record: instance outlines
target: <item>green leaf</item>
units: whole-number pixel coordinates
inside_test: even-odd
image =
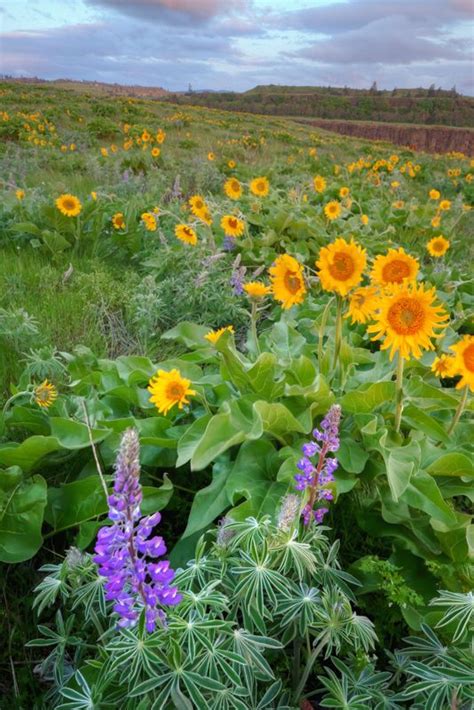
[[[59,450],[60,446],[58,440],[54,437],[49,437],[35,435],[28,438],[20,444],[16,443],[12,443],[0,445],[0,464],[6,467],[13,466],[19,466],[25,473],[29,473],[40,460],[48,454]]]
[[[456,516],[454,512],[445,501],[440,490],[432,476],[423,471],[419,471],[416,475],[412,476],[406,487],[403,498],[409,505],[418,509],[422,510],[430,516],[449,526],[456,524]]]
[[[280,465],[279,458],[275,449],[271,443],[265,440],[258,440],[245,442],[240,449],[233,467],[226,484],[227,497],[234,506],[242,497],[247,500],[229,512],[230,516],[237,520],[241,520],[252,515],[256,517],[266,514],[274,515],[277,509],[281,498],[288,489],[288,483],[275,482]]]
[[[263,430],[273,435],[277,438],[284,437],[285,432],[294,432],[305,433],[306,431],[304,427],[293,415],[287,407],[281,403],[271,403],[263,401],[258,401],[254,403],[253,408],[262,423]]]
[[[194,498],[188,519],[187,525],[182,537],[185,538],[198,532],[209,526],[228,506],[229,502],[226,487],[227,480],[231,470],[231,466],[228,461],[223,461],[215,464],[213,467],[213,477],[211,483],[197,492]]]
[[[342,397],[341,404],[343,412],[348,413],[370,413],[377,407],[383,404],[388,403],[393,404],[395,395],[396,387],[395,382],[377,382],[362,390],[360,389],[346,394]]]
[[[474,476],[474,463],[467,455],[460,453],[455,452],[444,454],[431,463],[426,469],[428,473],[437,476]]]
[[[411,477],[418,469],[421,456],[420,448],[417,442],[411,442],[407,446],[390,449],[384,456],[387,472],[387,476],[393,500],[397,501],[407,488],[410,482]]]
[[[340,447],[337,453],[337,459],[344,470],[350,473],[355,473],[357,474],[362,472],[369,457],[369,453],[356,442],[350,438],[341,438]]]
[[[449,443],[450,438],[444,428],[434,417],[418,408],[413,405],[408,405],[403,411],[403,420],[409,424],[412,428],[423,431],[426,434],[437,441],[441,441],[444,443]]]
[[[192,470],[201,470],[211,463],[217,456],[225,451],[232,446],[245,440],[245,432],[240,429],[234,421],[230,412],[214,415],[208,422],[204,433],[195,449],[191,459],[191,466]]]
[[[95,444],[100,442],[107,438],[111,433],[109,429],[91,429],[90,435],[86,425],[80,422],[58,417],[50,417],[51,435],[57,439],[61,447],[70,450],[85,448],[90,446],[90,436]]]
[[[17,466],[0,471],[0,561],[10,563],[22,562],[34,556],[42,544],[41,530],[46,499],[47,484],[41,475],[35,475],[25,479],[21,471]]]
[[[208,347],[209,343],[205,340],[205,335],[209,332],[210,328],[187,321],[183,321],[173,328],[167,331],[161,335],[161,339],[166,340],[171,340],[184,344],[187,348],[200,347]]]
[[[179,468],[189,461],[190,461],[198,445],[201,440],[208,425],[212,417],[213,416],[209,414],[194,421],[181,437],[178,442],[177,450],[178,454],[178,458],[176,464],[176,468]]]

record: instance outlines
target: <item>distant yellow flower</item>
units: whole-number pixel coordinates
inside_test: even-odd
[[[156,158],[160,156],[160,152],[161,154],[160,148],[157,147],[153,147],[151,151],[151,153],[152,157]]]
[[[316,157],[317,155],[317,150],[315,147],[311,147],[308,152],[310,157]]]
[[[360,218],[361,219],[361,223],[365,226],[368,225],[369,221],[369,219],[368,215],[364,214],[362,214]]]
[[[208,207],[206,206],[204,210],[198,215],[198,218],[203,222],[209,226],[213,224],[213,219]]]
[[[413,257],[405,252],[403,248],[397,249],[389,249],[386,255],[376,255],[370,275],[371,280],[375,283],[385,287],[394,284],[399,284],[406,280],[412,281],[416,280],[419,267],[418,261]]]
[[[255,195],[259,197],[266,197],[269,193],[270,185],[268,179],[265,177],[257,177],[250,182],[250,191]]]
[[[427,243],[426,247],[430,255],[434,257],[441,257],[446,253],[450,246],[450,241],[441,235],[433,238]]]
[[[145,129],[142,133],[141,136],[141,140],[145,143],[149,142],[151,138],[151,136],[149,132]]]
[[[332,221],[336,219],[340,216],[341,212],[341,203],[336,200],[332,200],[325,205],[324,209],[324,213],[328,220]]]
[[[455,374],[461,375],[462,380],[455,386],[459,389],[468,386],[472,392],[474,390],[474,335],[465,335],[459,342],[449,347],[455,354],[455,361],[453,367]]]
[[[64,216],[71,217],[77,216],[80,214],[82,206],[78,198],[70,194],[64,194],[56,199],[55,203],[57,208]]]
[[[108,155],[108,149],[104,147],[103,146],[100,150],[102,157],[107,157]]]
[[[185,404],[189,404],[188,396],[196,395],[196,391],[190,388],[191,382],[189,379],[183,378],[178,369],[174,369],[169,372],[162,370],[158,370],[157,374],[149,380],[149,384],[147,388],[151,395],[150,400],[157,408],[159,412],[166,415],[171,408],[177,404],[179,409],[182,409]]]
[[[25,195],[25,191],[22,189],[18,189],[15,191],[15,195],[17,199],[17,200],[21,201],[24,199]]]
[[[234,169],[236,166],[236,162],[233,160],[229,160],[227,164],[230,169]]]
[[[124,229],[126,227],[123,213],[119,212],[113,215],[112,220],[113,227],[117,230]]]
[[[366,286],[355,289],[350,296],[348,313],[347,311],[345,318],[351,317],[352,324],[359,323],[363,324],[372,319],[378,307],[379,298],[378,289],[373,286]]]
[[[272,284],[272,292],[275,299],[281,302],[283,309],[288,309],[294,305],[303,302],[306,291],[303,275],[303,269],[296,259],[287,254],[283,254],[278,257],[269,271]]]
[[[229,178],[224,184],[224,190],[227,196],[231,199],[237,200],[241,197],[242,193],[242,187],[239,181],[235,178]]]
[[[442,378],[451,377],[455,375],[455,357],[443,354],[438,357],[435,357],[431,367],[431,371],[435,373],[438,377]]]
[[[321,193],[326,189],[326,179],[319,175],[313,178],[313,185],[316,192]]]
[[[433,228],[437,228],[440,226],[441,220],[439,215],[434,216],[431,221],[431,225]]]
[[[199,217],[202,213],[208,209],[204,198],[200,195],[197,194],[190,197],[188,201],[192,214]]]
[[[183,242],[192,245],[197,245],[197,235],[194,229],[187,225],[183,224],[178,224],[175,228],[175,236]]]
[[[112,153],[116,153],[118,149],[116,144],[111,144],[110,149]]]
[[[222,217],[220,224],[226,235],[234,237],[240,237],[244,232],[245,225],[243,221],[232,215],[226,215]]]
[[[71,143],[69,147],[70,151],[72,151],[72,152],[76,150],[76,145],[73,143]]]
[[[141,218],[144,223],[146,230],[154,232],[157,228],[157,224],[155,216],[151,213],[149,212],[146,212],[142,213]]]
[[[49,408],[53,404],[56,399],[58,395],[57,388],[46,379],[41,384],[35,387],[33,392],[34,400],[40,407],[45,408]]]
[[[360,283],[366,264],[366,251],[353,240],[349,242],[342,238],[338,238],[326,247],[321,248],[316,265],[323,290],[335,292],[343,296]]]
[[[244,290],[248,296],[252,299],[259,300],[271,293],[272,289],[261,282],[253,281],[255,282],[249,282],[243,285]]]
[[[96,201],[97,199],[97,192],[93,191],[91,191],[90,195],[92,199],[92,200]]]
[[[223,334],[223,333],[227,331],[233,334],[234,333],[234,329],[232,325],[229,325],[213,331],[211,331],[204,336],[207,340],[213,344],[215,344]]]
[[[392,181],[391,183],[391,187],[394,189],[398,188],[400,186],[400,182],[398,181]]]
[[[403,209],[404,207],[404,202],[403,200],[399,200],[392,203],[392,207],[395,209]]]
[[[60,148],[61,152],[65,153],[68,149],[68,147],[67,146],[63,144]]]
[[[214,161],[215,159],[215,154],[213,152],[209,152],[207,155],[208,160],[210,161]]]
[[[422,354],[422,350],[430,350],[434,348],[430,339],[440,337],[441,333],[447,325],[448,315],[442,306],[434,304],[436,293],[434,288],[426,290],[423,284],[416,284],[404,283],[391,286],[390,291],[380,298],[380,306],[375,317],[375,324],[368,327],[367,332],[374,334],[373,340],[383,340],[381,350],[390,349],[390,359],[392,360],[397,350],[402,358],[409,359],[411,355],[418,359]]]
[[[442,200],[441,200],[439,204],[439,209],[443,211],[447,211],[450,210],[451,206],[451,201],[446,199]]]
[[[160,144],[162,144],[164,142],[166,135],[166,133],[161,129],[159,129],[156,135],[156,141]]]
[[[345,198],[349,195],[350,191],[350,190],[348,187],[344,186],[342,187],[341,187],[339,191],[339,195],[341,198]]]
[[[429,192],[429,196],[431,200],[435,200],[436,201],[440,199],[440,193],[439,191],[435,189],[431,189]]]

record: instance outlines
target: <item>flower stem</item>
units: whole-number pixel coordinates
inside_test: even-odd
[[[101,466],[99,460],[93,439],[92,430],[90,422],[89,415],[86,404],[84,400],[82,400],[82,405],[84,413],[85,420],[85,424],[87,429],[90,442],[96,467],[101,483],[104,493],[106,502],[108,499],[108,491],[107,486]]]
[[[468,393],[468,386],[464,387],[461,399],[459,403],[452,421],[447,433],[450,435],[454,430],[464,410],[467,401]]]
[[[395,429],[397,433],[400,431],[401,420],[403,405],[403,380],[404,360],[399,351],[398,356],[396,378],[396,401],[395,424]]]
[[[310,673],[319,654],[326,643],[326,635],[320,642],[313,650],[308,659],[299,684],[295,692],[294,698],[294,702],[298,703],[303,692]]]
[[[251,322],[251,328],[252,338],[254,342],[256,352],[258,357],[261,353],[261,352],[258,340],[257,329],[257,301],[252,301],[250,318]]]
[[[343,300],[341,296],[337,294],[336,301],[337,306],[336,313],[336,317],[335,344],[333,365],[333,369],[337,368],[342,341],[342,310]]]

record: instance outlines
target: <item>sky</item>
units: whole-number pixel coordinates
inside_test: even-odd
[[[204,89],[245,91],[258,84],[281,84],[369,88],[375,80],[378,87],[387,89],[436,85],[449,90],[454,84],[459,92],[474,96],[474,0],[0,0],[0,73],[18,76],[35,76],[47,79],[64,78],[161,87],[169,90]]]

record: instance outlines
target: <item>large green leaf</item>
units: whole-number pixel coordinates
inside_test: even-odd
[[[192,470],[201,470],[211,463],[217,456],[225,451],[233,445],[241,443],[245,438],[245,434],[234,420],[230,412],[226,412],[215,415],[211,418],[207,424],[205,431],[195,449],[191,459],[191,466]]]
[[[288,484],[275,481],[280,464],[278,455],[272,444],[266,440],[246,441],[240,449],[231,472],[227,480],[226,489],[229,501],[235,506],[243,497],[245,501],[228,512],[233,519],[244,519],[249,516],[258,516],[266,514],[275,515],[281,498],[288,489]]]
[[[213,467],[213,475],[211,483],[197,492],[194,498],[188,519],[187,526],[182,537],[185,538],[198,532],[209,526],[229,505],[228,494],[227,496],[226,485],[232,466],[226,459],[224,461],[216,463]]]
[[[413,405],[408,405],[403,411],[403,420],[409,424],[413,428],[422,431],[430,437],[436,440],[445,443],[449,443],[450,439],[445,429],[433,416]]]
[[[370,413],[377,407],[383,404],[388,403],[393,404],[395,395],[396,387],[395,382],[380,382],[372,384],[368,387],[347,393],[342,397],[341,404],[344,413]]]
[[[431,517],[436,519],[448,526],[456,524],[456,517],[454,511],[444,499],[433,477],[423,471],[418,471],[415,475],[411,476],[403,493],[403,499],[412,507],[422,510]]]
[[[31,558],[42,545],[42,539],[41,530],[46,499],[47,484],[41,475],[36,475],[26,478],[17,466],[0,471],[0,561],[10,563],[21,562]]]
[[[201,440],[212,417],[210,414],[202,417],[193,422],[181,437],[178,442],[178,458],[176,464],[177,469],[189,461],[190,461],[197,447]]]
[[[420,448],[417,442],[410,442],[408,445],[387,450],[383,453],[386,466],[388,481],[394,502],[397,501],[407,488],[410,482],[412,475],[417,472],[419,465],[421,454]]]
[[[471,458],[464,454],[455,452],[444,454],[432,462],[427,468],[428,473],[437,476],[474,476],[474,464]]]
[[[202,347],[209,346],[209,342],[205,340],[205,335],[211,330],[207,327],[186,321],[183,321],[173,328],[160,335],[163,340],[172,340],[181,343],[189,348],[196,347]]]

